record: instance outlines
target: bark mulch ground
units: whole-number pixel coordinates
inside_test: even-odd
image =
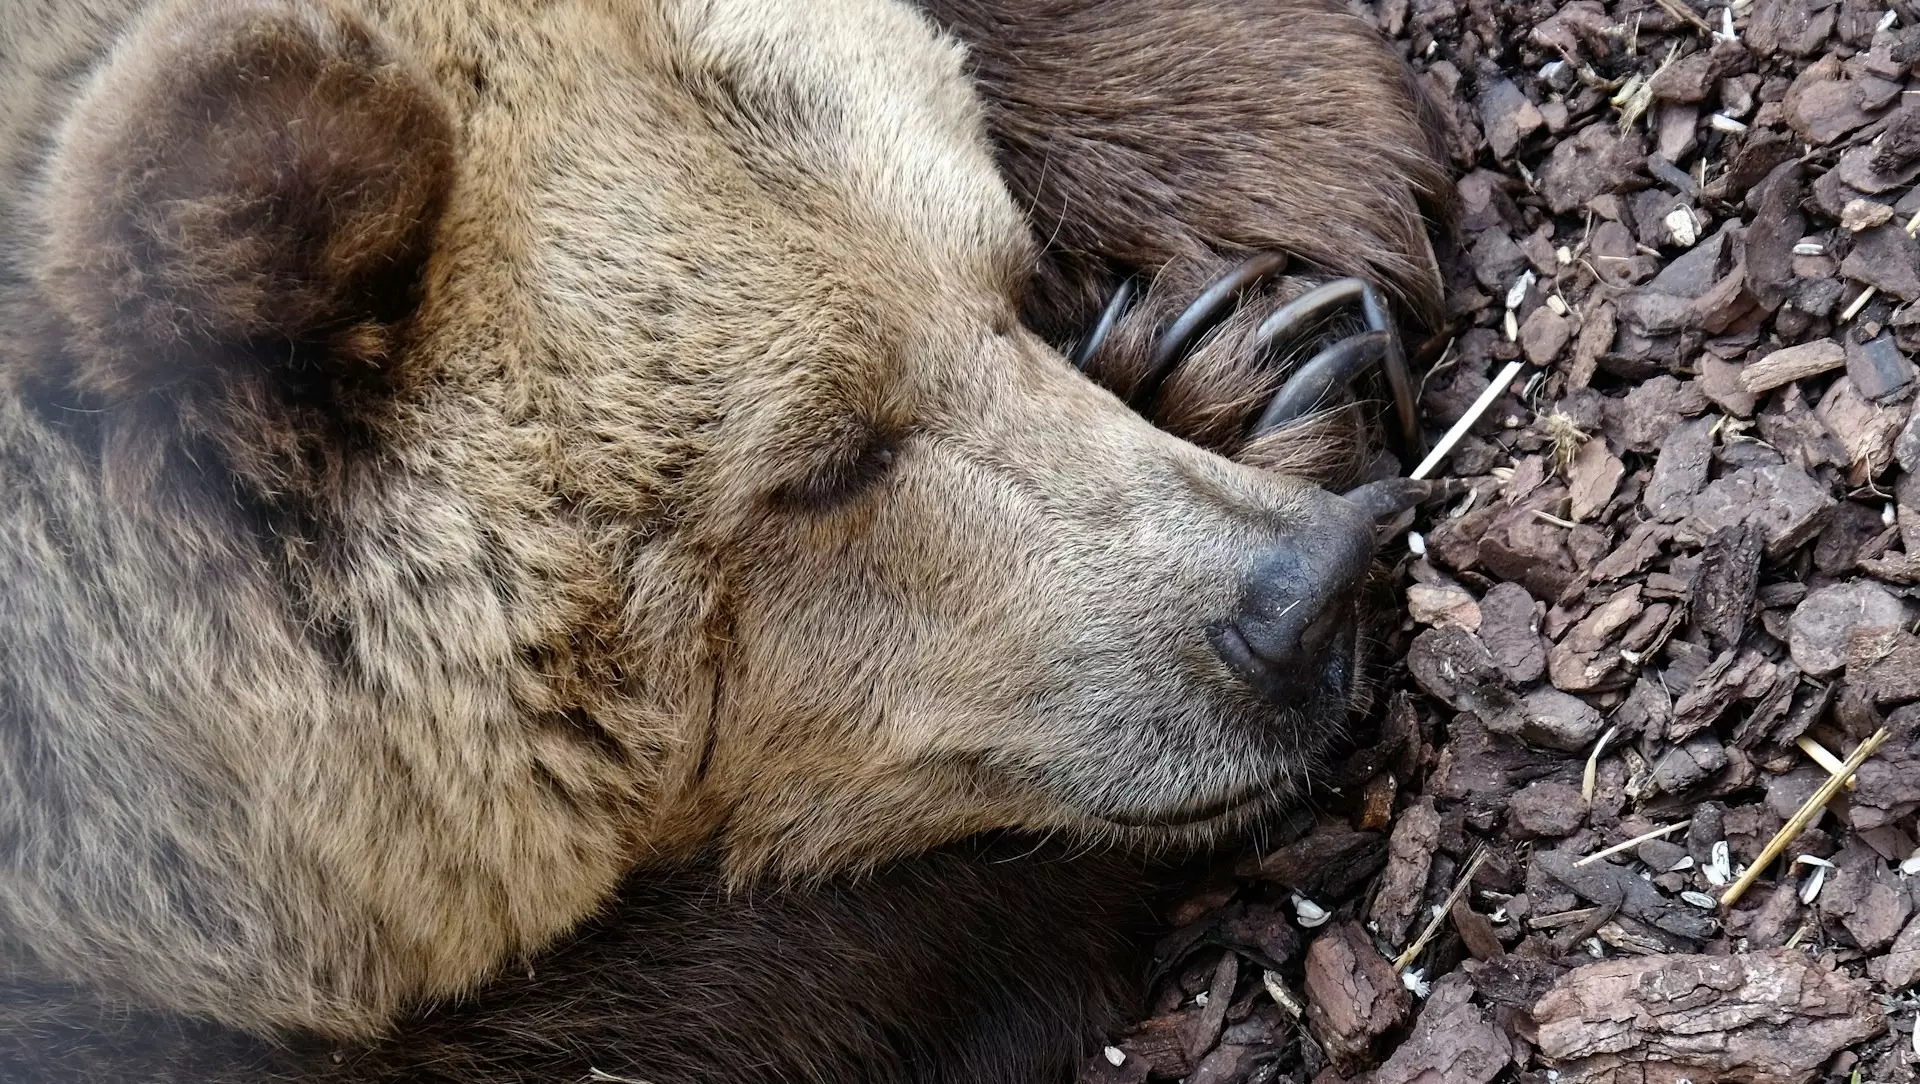
[[[1444,111],[1465,219],[1459,246],[1446,256],[1451,342],[1423,388],[1428,419],[1449,424],[1515,359],[1524,370],[1452,455],[1445,472],[1473,487],[1396,551],[1405,615],[1381,654],[1396,663],[1358,752],[1334,767],[1311,809],[1180,907],[1151,1017],[1086,1068],[1084,1084],[1155,1081],[1343,1084],[1912,1082],[1920,963],[1920,635],[1920,412],[1913,411],[1920,316],[1920,7],[1903,0],[1568,0],[1375,0],[1368,13],[1404,50]]]

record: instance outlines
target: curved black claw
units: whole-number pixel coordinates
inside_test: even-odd
[[[1392,333],[1381,331],[1371,331],[1341,340],[1326,348],[1295,371],[1275,394],[1252,430],[1252,437],[1257,437],[1290,424],[1319,408],[1328,393],[1337,385],[1345,384],[1385,357],[1391,346]]]
[[[1338,308],[1358,303],[1368,330],[1327,346],[1286,378],[1250,431],[1253,439],[1289,426],[1322,406],[1335,387],[1349,383],[1376,363],[1381,366],[1392,396],[1396,423],[1390,442],[1404,462],[1418,462],[1427,450],[1418,422],[1413,382],[1395,324],[1384,300],[1370,283],[1352,276],[1323,283],[1273,311],[1255,330],[1254,347],[1264,355],[1305,336]],[[1131,404],[1143,413],[1150,412],[1163,385],[1198,340],[1229,315],[1244,292],[1285,271],[1289,260],[1283,253],[1262,253],[1249,257],[1207,286],[1154,341],[1146,370],[1131,394]],[[1124,279],[1070,359],[1077,369],[1086,372],[1114,330],[1144,292],[1138,275]]]
[[[1369,331],[1325,350],[1288,378],[1264,414],[1255,435],[1297,418],[1316,407],[1335,381],[1324,374],[1336,365],[1344,367],[1341,379],[1350,379],[1376,360],[1382,364],[1393,399],[1398,427],[1396,449],[1407,463],[1417,462],[1426,452],[1419,426],[1413,384],[1398,336],[1386,305],[1372,285],[1357,277],[1329,281],[1299,296],[1271,314],[1256,331],[1256,343],[1268,350],[1278,340],[1298,338],[1334,309],[1358,300]],[[1357,340],[1367,340],[1368,345],[1343,354],[1343,347]]]
[[[1342,495],[1343,499],[1377,521],[1397,515],[1429,500],[1454,495],[1465,488],[1459,480],[1432,480],[1403,478],[1384,479],[1363,485]]]
[[[1211,284],[1192,302],[1156,340],[1150,358],[1148,371],[1134,391],[1131,400],[1136,408],[1150,404],[1192,343],[1230,312],[1240,293],[1283,271],[1289,259],[1281,253],[1261,253],[1244,261]]]
[[[1102,310],[1093,328],[1076,348],[1071,358],[1072,364],[1081,372],[1087,372],[1093,359],[1113,329],[1131,307],[1138,294],[1138,277],[1130,274],[1120,285]]]

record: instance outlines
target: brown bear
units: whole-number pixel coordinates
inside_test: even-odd
[[[1246,417],[1285,377],[1244,347],[1262,310],[1320,277],[1368,274],[1416,315],[1436,304],[1424,224],[1446,187],[1399,63],[1361,23],[1322,0],[933,3],[920,12],[896,0],[53,0],[0,10],[0,479],[0,984],[0,1044],[31,1071],[92,1073],[136,1019],[182,1042],[166,1073],[256,1080],[305,1043],[361,1042],[544,951],[627,889],[593,932],[550,959],[566,989],[517,978],[367,1054],[309,1070],[418,1078],[430,1064],[570,1070],[583,1006],[668,1079],[997,1079],[1044,1070],[1119,1001],[1134,894],[1106,860],[989,862],[1007,842],[957,840],[1005,830],[1157,849],[1212,841],[1275,807],[1338,728],[1355,688],[1351,600],[1373,542],[1368,514],[1313,483],[1351,481],[1358,459],[1323,420],[1243,444]],[[1170,376],[1155,353],[1176,313],[1209,283],[1265,253],[1290,253],[1298,275],[1268,273]],[[865,982],[893,1007],[754,1039],[796,982],[846,993]],[[1167,432],[1073,370],[1060,353],[1130,276],[1145,296],[1087,364]],[[1072,998],[1013,1000],[1025,969],[1065,976]],[[953,1006],[997,1004],[1007,1026],[953,1022]]]

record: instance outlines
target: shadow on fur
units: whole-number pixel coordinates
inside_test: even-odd
[[[860,879],[839,878],[814,887],[727,895],[710,867],[632,881],[614,905],[564,947],[496,981],[472,999],[400,1025],[394,1040],[359,1050],[305,1043],[273,1048],[232,1031],[153,1014],[98,1009],[64,990],[0,985],[0,1078],[25,1084],[173,1084],[578,1081],[594,1072],[650,1084],[1003,1084],[1061,1079],[1136,1010],[1150,932],[1150,871],[1136,860],[1112,854],[1068,854],[1062,846],[983,838],[904,861]]]

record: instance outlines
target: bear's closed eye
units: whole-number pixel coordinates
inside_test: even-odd
[[[773,491],[771,499],[776,507],[791,511],[815,513],[828,511],[844,505],[869,490],[887,476],[896,460],[899,449],[898,436],[863,423],[857,433],[853,434],[810,474],[803,479],[782,485]]]

